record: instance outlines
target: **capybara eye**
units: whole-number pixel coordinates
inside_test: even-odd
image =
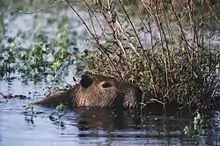
[[[103,89],[104,88],[108,88],[113,86],[109,83],[107,82],[106,82],[102,84]]]
[[[83,75],[81,80],[80,83],[83,88],[87,88],[93,84],[93,80],[87,75]]]

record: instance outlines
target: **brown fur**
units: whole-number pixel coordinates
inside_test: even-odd
[[[67,105],[70,107],[127,107],[132,108],[130,107],[135,107],[141,100],[142,93],[138,86],[129,83],[124,81],[121,81],[115,78],[105,76],[90,74],[92,73],[87,73],[82,76],[80,83],[67,90],[67,89],[58,90],[47,96],[43,100],[36,102],[36,104],[40,104],[46,106],[54,106],[58,105],[62,103]]]

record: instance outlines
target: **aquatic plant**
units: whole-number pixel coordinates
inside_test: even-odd
[[[210,10],[203,13],[199,13],[199,6],[210,5],[197,1],[186,2],[181,12],[171,1],[155,1],[151,0],[141,1],[142,13],[137,12],[137,17],[131,17],[130,13],[131,9],[124,5],[123,1],[120,0],[116,2],[111,0],[103,1],[94,1],[95,9],[85,1],[84,2],[90,16],[91,24],[88,24],[77,12],[72,5],[70,1],[66,1],[75,13],[80,17],[87,29],[93,39],[93,43],[96,49],[95,51],[80,51],[75,54],[78,60],[86,66],[91,71],[114,76],[134,82],[138,83],[146,93],[145,99],[149,101],[153,100],[166,105],[174,101],[182,106],[202,108],[211,108],[216,105],[216,102],[218,78],[216,72],[217,66],[219,62],[219,47],[216,48],[211,42],[214,35],[210,35],[210,19],[214,17],[213,10],[211,6],[206,9]],[[96,30],[98,24],[101,34]],[[118,13],[118,6],[122,11]],[[119,4],[117,7],[115,3]]]
[[[142,0],[132,3],[132,8],[124,1],[101,0],[95,1],[83,1],[84,9],[88,10],[90,22],[84,20],[73,6],[70,1],[66,0],[66,2],[69,6],[81,20],[87,29],[92,38],[92,42],[95,49],[82,51],[75,46],[74,35],[70,30],[69,25],[65,21],[69,19],[65,17],[59,18],[57,38],[50,41],[43,31],[35,34],[34,44],[27,48],[22,48],[15,38],[8,38],[9,47],[1,46],[0,49],[0,59],[1,76],[3,76],[18,71],[25,77],[35,80],[41,79],[40,76],[44,78],[49,75],[55,78],[59,78],[64,72],[69,73],[67,67],[73,64],[77,65],[77,71],[86,70],[105,75],[118,77],[139,84],[145,93],[145,99],[147,102],[154,101],[167,105],[170,103],[175,102],[184,107],[185,106],[201,108],[211,108],[217,105],[218,87],[219,79],[216,72],[219,61],[219,46],[212,44],[212,40],[215,36],[214,26],[220,22],[216,16],[216,5],[210,3],[199,1],[187,1],[180,7],[173,1],[164,1]],[[48,21],[53,23],[53,17]],[[133,11],[135,6],[137,11]]]
[[[191,122],[187,125],[184,127],[183,132],[185,138],[188,139],[194,139],[201,135],[203,131],[203,127],[202,129],[203,123],[203,118],[199,112],[197,111],[192,121],[193,122]]]
[[[72,33],[68,24],[62,24],[62,22],[68,21],[68,17],[61,17],[58,21],[58,29],[57,36],[53,38],[48,38],[47,33],[40,29],[33,36],[33,38],[29,38],[29,41],[34,41],[30,45],[22,46],[20,40],[19,42],[20,37],[18,36],[24,35],[25,40],[26,34],[21,32],[14,37],[4,36],[7,41],[1,44],[0,49],[0,67],[1,71],[0,73],[0,77],[8,77],[12,74],[15,73],[25,79],[37,81],[44,79],[52,79],[56,81],[61,79],[63,74],[68,74],[68,67],[73,64],[74,60],[73,59],[72,52],[76,49],[75,38],[74,33]]]
[[[53,122],[53,124],[54,124],[60,127],[64,128],[63,115],[64,117],[66,110],[64,109],[66,109],[64,105],[59,105],[57,106],[55,111],[54,111],[48,115],[47,113],[43,112],[37,110],[32,103],[31,103],[26,106],[25,107],[24,112],[21,113],[25,116],[25,120],[29,123],[34,124],[34,118],[39,116],[43,115],[49,118],[49,120]]]

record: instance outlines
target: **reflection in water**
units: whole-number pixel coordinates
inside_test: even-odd
[[[79,130],[79,136],[81,140],[89,140],[91,137],[96,139],[101,138],[101,139],[105,138],[109,140],[120,140],[125,141],[122,143],[127,143],[126,139],[128,140],[132,139],[134,143],[138,144],[153,144],[153,143],[157,144],[161,143],[165,144],[170,141],[172,143],[176,143],[171,140],[176,138],[174,137],[179,137],[182,129],[184,125],[189,120],[181,119],[169,118],[165,116],[154,115],[150,115],[143,113],[145,115],[141,115],[141,113],[130,113],[129,111],[126,111],[119,113],[115,111],[103,109],[95,108],[89,109],[77,109],[73,111],[77,116],[68,116],[67,120],[77,122],[77,126]],[[72,119],[71,117],[76,117]]]
[[[31,115],[27,116],[24,112],[24,106],[42,96],[45,91],[43,89],[49,84],[43,83],[34,84],[33,82],[23,83],[15,78],[11,78],[10,80],[4,81],[0,81],[0,91],[6,95],[9,94],[22,94],[28,96],[30,91],[31,99],[24,100],[12,99],[7,102],[0,97],[0,146],[56,146],[61,145],[65,146],[82,145],[198,145],[220,145],[220,113],[216,111],[216,118],[210,117],[205,121],[204,133],[199,138],[189,141],[184,140],[182,133],[183,129],[191,120],[193,116],[183,113],[177,114],[177,112],[172,113],[169,111],[165,116],[162,112],[161,108],[157,106],[152,110],[147,109],[139,113],[134,113],[130,111],[117,112],[109,109],[90,108],[90,109],[81,108],[70,111],[67,111],[62,119],[54,119],[48,116],[55,111],[54,110],[41,107],[34,107],[34,111],[39,113],[35,116]],[[11,17],[7,18],[6,25],[7,29],[6,33],[10,36],[15,36],[20,32],[26,32],[30,31],[32,33],[37,30],[38,27],[42,27],[49,37],[55,37],[57,30],[57,26],[50,24],[48,28],[47,20],[47,16],[41,13],[33,15],[19,15],[16,17]],[[72,10],[60,10],[59,13],[63,13],[62,16],[68,16],[71,20],[72,31],[77,33],[77,48],[90,48],[91,44],[86,41],[85,29],[71,11]],[[31,43],[29,39],[25,39],[32,36],[28,36],[25,38],[19,38],[22,45],[27,46]],[[31,27],[35,25],[37,16],[39,19],[39,26],[34,29]],[[80,12],[84,17],[88,16],[84,12]],[[4,39],[2,43],[7,42]],[[71,79],[67,79],[68,81],[72,80],[72,76]]]
[[[0,81],[0,90],[5,94],[13,93],[14,94],[21,94],[28,95],[31,90],[31,99],[24,100],[14,99],[0,103],[0,146],[28,146],[51,145],[55,146],[61,144],[66,146],[73,145],[195,145],[200,144],[219,145],[218,141],[220,134],[219,113],[217,113],[216,118],[212,118],[208,117],[207,123],[204,131],[199,138],[189,141],[184,140],[183,133],[182,133],[184,126],[188,124],[193,116],[186,113],[170,112],[169,110],[168,114],[162,114],[162,111],[160,107],[154,105],[154,110],[146,109],[141,112],[133,112],[128,110],[120,112],[111,109],[89,108],[80,108],[72,110],[64,111],[64,116],[60,119],[56,120],[56,117],[52,118],[48,116],[56,110],[37,106],[33,109],[37,114],[34,116],[27,116],[27,115],[23,106],[38,98],[44,93],[43,88],[48,85],[44,83],[34,84],[33,83],[23,84],[17,80],[13,80],[9,83],[6,81]]]

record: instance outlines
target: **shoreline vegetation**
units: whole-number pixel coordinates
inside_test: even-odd
[[[116,77],[134,82],[140,85],[145,94],[144,99],[146,103],[153,101],[165,105],[171,105],[175,103],[181,107],[201,109],[210,109],[215,107],[219,107],[219,77],[217,68],[219,65],[219,48],[210,42],[212,37],[210,31],[214,32],[215,27],[219,25],[219,20],[216,11],[220,3],[213,1],[183,1],[179,3],[175,0],[171,1],[155,0],[144,0],[136,1],[136,8],[138,16],[134,16],[140,23],[133,21],[131,9],[135,5],[129,6],[126,5],[121,1],[101,0],[94,3],[96,14],[90,5],[86,1],[85,4],[91,17],[91,22],[93,26],[95,21],[99,21],[94,24],[104,23],[104,27],[100,25],[101,29],[101,35],[97,35],[95,27],[86,26],[94,41],[94,45],[98,50],[87,52],[80,52],[76,55],[78,59],[85,63],[88,67],[90,71]],[[66,1],[75,13],[78,14],[69,2]],[[101,20],[97,17],[97,13],[104,19]],[[84,25],[87,25],[83,18],[82,19]]]
[[[93,73],[98,74],[115,77],[138,84],[144,92],[143,104],[153,103],[159,103],[165,107],[176,105],[183,108],[208,109],[219,108],[220,103],[219,90],[219,83],[220,79],[218,74],[220,47],[213,43],[213,38],[216,36],[219,25],[218,11],[220,6],[220,2],[214,1],[205,1],[201,0],[176,2],[177,0],[166,1],[164,0],[138,0],[124,1],[120,0],[114,1],[112,0],[82,1],[80,6],[88,13],[89,19],[85,20],[75,8],[74,1],[65,0],[66,3],[79,18],[85,26],[91,38],[94,49],[87,48],[83,51],[79,48],[73,47],[72,39],[77,39],[73,34],[66,23],[69,20],[65,17],[58,19],[58,34],[56,38],[49,42],[47,37],[41,32],[35,35],[36,44],[27,49],[21,48],[16,43],[16,38],[8,38],[9,47],[7,52],[0,49],[2,54],[7,53],[6,57],[1,55],[2,60],[0,62],[1,76],[5,75],[7,70],[13,67],[9,65],[3,66],[8,63],[17,65],[21,64],[19,70],[26,76],[36,77],[41,71],[43,75],[57,76],[70,65],[76,65],[78,72],[87,70]],[[43,56],[50,54],[54,57],[53,61],[49,61]],[[48,8],[52,7],[58,1],[54,1]],[[68,48],[74,48],[71,53]],[[16,63],[17,58],[22,59]],[[52,17],[49,22],[53,21]]]

